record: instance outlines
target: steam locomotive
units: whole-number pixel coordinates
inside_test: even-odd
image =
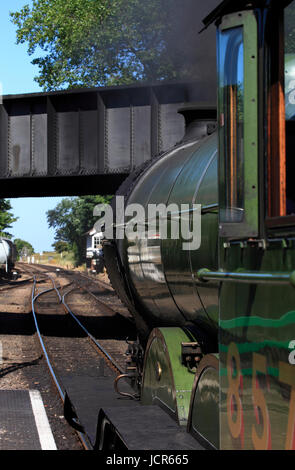
[[[295,449],[295,192],[293,182],[295,139],[295,1],[257,0],[225,0],[204,20],[205,28],[216,23],[218,34],[218,111],[199,103],[180,110],[186,120],[187,128],[184,138],[177,146],[131,174],[118,191],[117,196],[125,196],[125,228],[134,220],[133,207],[138,203],[143,209],[143,218],[137,218],[133,228],[141,224],[141,237],[126,229],[124,238],[117,235],[122,225],[115,226],[113,236],[104,241],[104,259],[112,285],[134,316],[138,332],[139,342],[132,355],[137,368],[137,380],[143,405],[158,404],[205,447],[219,449]],[[188,238],[170,236],[173,223],[179,224],[185,217],[192,236],[195,229],[193,219],[199,209],[201,246],[183,250]],[[167,237],[162,237],[160,228],[163,212],[157,214],[154,230],[148,230],[147,220],[150,205],[174,208],[165,214],[168,227]],[[116,197],[112,207],[116,213]]]

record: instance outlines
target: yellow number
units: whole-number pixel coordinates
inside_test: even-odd
[[[256,418],[257,423],[260,424],[259,415],[258,409],[260,409],[262,416],[263,427],[263,431],[261,436],[258,435],[254,424],[252,430],[252,440],[255,450],[267,450],[271,449],[271,431],[270,424],[269,415],[264,395],[262,391],[259,387],[258,377],[256,373],[258,371],[266,375],[267,371],[266,366],[266,358],[254,352],[253,357],[252,387],[252,394],[254,407]]]
[[[240,357],[238,349],[235,343],[230,343],[227,356],[227,375],[229,384],[227,396],[227,420],[230,431],[233,438],[240,438],[242,449],[244,444],[244,434],[243,413],[242,404],[240,396],[240,391],[242,391],[242,377],[241,372]],[[236,416],[234,420],[234,412]]]
[[[295,450],[295,383],[294,370],[294,366],[283,362],[279,362],[279,381],[283,383],[287,384],[291,386],[290,402],[287,432],[285,447],[285,450]]]
[[[227,355],[227,376],[228,380],[227,403],[227,421],[232,437],[236,439],[240,438],[242,449],[244,446],[244,426],[243,411],[241,397],[243,390],[243,386],[240,357],[236,343],[230,343]],[[264,394],[259,385],[258,376],[258,372],[267,376],[267,368],[266,357],[254,352],[253,357],[252,384],[252,397],[257,425],[262,425],[262,432],[257,432],[257,426],[253,423],[252,430],[252,442],[255,450],[271,450],[271,428],[268,410]],[[294,366],[283,362],[279,362],[279,381],[291,387],[288,423],[285,447],[286,450],[295,450],[295,383]]]

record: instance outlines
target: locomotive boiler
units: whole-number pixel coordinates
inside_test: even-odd
[[[141,397],[144,404],[160,404],[185,427],[187,423],[194,373],[203,354],[218,353],[218,282],[207,285],[198,280],[195,274],[201,265],[216,269],[218,265],[218,210],[216,109],[199,104],[192,104],[179,110],[186,122],[186,132],[182,140],[172,149],[130,175],[118,191],[117,196],[124,196],[126,209],[137,203],[143,208],[144,220],[139,220],[143,229],[139,238],[127,231],[123,240],[118,238],[115,227],[114,240],[104,241],[104,253],[107,271],[112,285],[134,316],[139,336],[141,348],[146,349],[145,365],[134,357],[143,386]],[[179,228],[185,217],[190,226],[197,202],[202,207],[201,244],[197,251],[193,247],[183,251],[183,244],[187,242]],[[159,212],[152,226],[146,226],[149,208],[154,204],[158,208],[169,208],[168,212]],[[163,238],[159,228],[164,217],[167,224],[167,237]],[[179,237],[175,238],[170,237],[173,218],[177,225]],[[170,358],[180,353],[182,369],[180,375],[176,370],[180,360]],[[217,446],[217,427],[211,440]],[[132,219],[131,215],[125,219],[125,226]],[[176,392],[178,386],[182,391],[178,398]],[[116,212],[116,197],[112,207]],[[215,365],[214,374],[218,371]],[[216,376],[211,379],[216,382]]]
[[[137,367],[142,405],[160,405],[206,447],[228,449],[295,449],[295,384],[294,379],[295,319],[295,195],[292,177],[294,168],[295,64],[295,1],[255,0],[224,0],[204,21],[206,28],[215,22],[218,32],[218,99],[217,114],[207,106],[198,104],[181,110],[187,123],[187,132],[177,146],[131,174],[119,189],[117,196],[124,196],[125,212],[124,228],[135,219],[132,211],[136,204],[143,208],[142,216],[136,218],[133,227],[141,226],[140,237],[126,229],[124,238],[117,236],[123,224],[115,224],[113,235],[104,244],[105,263],[112,285],[134,316],[141,345],[132,353]],[[201,242],[197,249],[182,249],[187,238],[170,236],[173,223],[185,218],[192,230],[195,205],[201,205]],[[149,230],[148,217],[150,205],[174,208],[165,213],[169,235],[163,238],[160,228],[161,214],[156,214],[153,229]],[[116,213],[116,197],[112,207]]]
[[[211,340],[217,344],[216,330],[218,321],[216,285],[210,289],[209,295],[193,274],[198,266],[204,264],[217,269],[217,136],[214,132],[216,115],[216,110],[198,105],[191,105],[180,110],[186,119],[187,131],[181,142],[170,151],[166,152],[151,163],[130,175],[116,194],[124,197],[125,208],[134,203],[142,205],[147,218],[149,204],[163,204],[167,207],[177,202],[177,207],[187,203],[191,209],[196,200],[201,204],[203,212],[207,214],[202,229],[203,233],[207,233],[206,240],[196,252],[189,250],[183,252],[182,246],[186,241],[182,238],[174,239],[168,238],[162,239],[157,232],[156,225],[154,233],[131,240],[127,236],[122,240],[116,240],[104,244],[107,271],[114,287],[134,314],[141,337],[143,342],[154,326],[188,326],[193,329],[193,325],[197,324]],[[178,220],[182,214],[168,212],[168,225],[173,217]]]

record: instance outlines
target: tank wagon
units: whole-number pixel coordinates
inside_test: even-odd
[[[295,140],[295,1],[259,0],[249,1],[225,0],[204,21],[206,28],[214,22],[217,27],[218,85],[217,117],[214,110],[199,104],[180,110],[186,118],[187,131],[182,141],[170,151],[160,156],[128,177],[116,195],[125,197],[125,229],[134,218],[133,205],[140,204],[144,212],[132,227],[142,226],[141,237],[126,230],[124,238],[117,237],[122,224],[115,225],[113,236],[104,242],[104,256],[111,283],[134,316],[138,331],[139,343],[131,353],[137,368],[137,379],[142,405],[158,404],[205,447],[225,449],[295,449],[295,193],[293,184]],[[193,226],[193,216],[200,210],[201,245],[183,249],[186,238],[181,235],[177,238],[171,236],[172,223],[185,217],[193,235],[200,228]],[[148,209],[152,204],[173,205],[174,211],[164,215],[168,221],[168,234],[164,238],[159,228],[163,213],[157,215],[154,230],[148,230]],[[188,209],[178,211],[175,205],[188,204]],[[112,207],[116,213],[116,197]]]
[[[0,237],[0,275],[6,277],[13,277],[13,273],[14,265],[16,261],[17,257],[17,253],[16,248],[13,242],[9,239]]]

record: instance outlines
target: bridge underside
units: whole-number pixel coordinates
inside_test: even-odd
[[[16,178],[12,178],[0,180],[0,198],[40,197],[68,196],[91,195],[113,195],[121,184],[129,174],[109,174],[111,175],[79,176],[43,177],[25,178],[27,177]]]
[[[196,82],[186,83],[163,84],[74,90],[59,92],[5,96],[0,107],[0,197],[55,196],[91,194],[112,194],[133,169],[176,144],[184,136],[184,117],[177,113],[178,108],[189,102],[212,102],[212,90],[198,89]]]

